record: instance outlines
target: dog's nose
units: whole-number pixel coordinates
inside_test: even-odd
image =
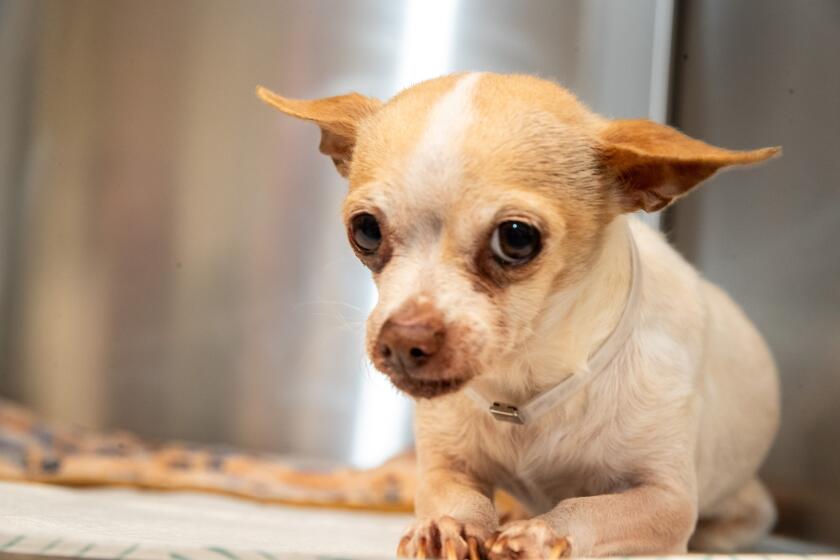
[[[426,324],[398,324],[389,320],[383,327],[379,337],[380,353],[388,365],[397,372],[405,374],[411,374],[425,365],[437,354],[441,347],[444,334],[442,330]]]
[[[391,317],[383,326],[379,334],[377,345],[380,356],[391,369],[398,373],[411,375],[417,373],[441,351],[445,338],[445,330],[439,312],[427,310],[420,312],[416,308],[410,307]]]

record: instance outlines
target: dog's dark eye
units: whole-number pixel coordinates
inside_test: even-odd
[[[539,251],[541,247],[539,230],[526,223],[519,221],[505,221],[500,224],[493,233],[490,245],[495,257],[505,264],[518,265],[531,260]]]
[[[377,220],[372,214],[366,213],[362,213],[353,217],[351,221],[351,235],[352,241],[359,251],[368,254],[375,253],[381,244],[382,236],[379,224]]]

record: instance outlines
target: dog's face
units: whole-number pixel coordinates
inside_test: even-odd
[[[450,392],[523,350],[553,298],[583,278],[597,255],[605,227],[618,214],[639,209],[659,210],[723,166],[760,161],[776,153],[772,149],[736,153],[710,146],[648,121],[607,121],[589,111],[558,85],[530,77],[463,73],[425,82],[401,93],[386,104],[356,94],[313,101],[288,100],[260,89],[260,97],[284,112],[318,123],[322,130],[321,151],[330,156],[351,185],[343,208],[348,237],[357,256],[372,272],[379,290],[379,302],[367,321],[367,348],[372,361],[397,387],[414,396],[430,398]]]

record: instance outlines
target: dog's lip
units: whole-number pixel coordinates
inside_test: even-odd
[[[405,375],[400,375],[388,374],[394,385],[399,389],[413,396],[421,398],[432,398],[455,392],[468,382],[469,378],[464,377],[432,378],[427,379],[412,377]]]

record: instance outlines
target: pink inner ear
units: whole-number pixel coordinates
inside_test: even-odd
[[[742,152],[722,149],[689,137],[670,127],[644,120],[613,121],[602,134],[601,158],[604,166],[613,172],[622,191],[627,211],[642,209],[649,212],[660,210],[720,169],[728,166],[755,163],[768,159],[779,152],[778,147]]]
[[[654,160],[643,163],[638,163],[622,170],[620,176],[621,187],[632,201],[630,212],[640,209],[650,212],[661,210],[679,197],[685,194],[692,188],[715,173],[720,167],[712,164],[701,164],[693,162],[684,162],[665,159]]]
[[[319,145],[319,151],[323,154],[329,156],[332,160],[340,174],[346,178],[349,173],[349,164],[352,157],[352,153],[354,144],[354,138],[349,138],[338,135],[321,126],[321,141]]]
[[[661,197],[656,193],[652,191],[638,191],[633,195],[637,203],[632,206],[630,211],[634,211],[640,209],[646,212],[655,212],[664,208],[671,202],[672,198],[667,198]]]
[[[322,134],[319,151],[331,158],[340,174],[346,178],[349,173],[349,167],[359,123],[378,109],[383,104],[379,100],[355,93],[313,100],[292,99],[281,96],[263,87],[257,87],[257,94],[264,102],[284,113],[297,118],[314,122],[320,127]]]

